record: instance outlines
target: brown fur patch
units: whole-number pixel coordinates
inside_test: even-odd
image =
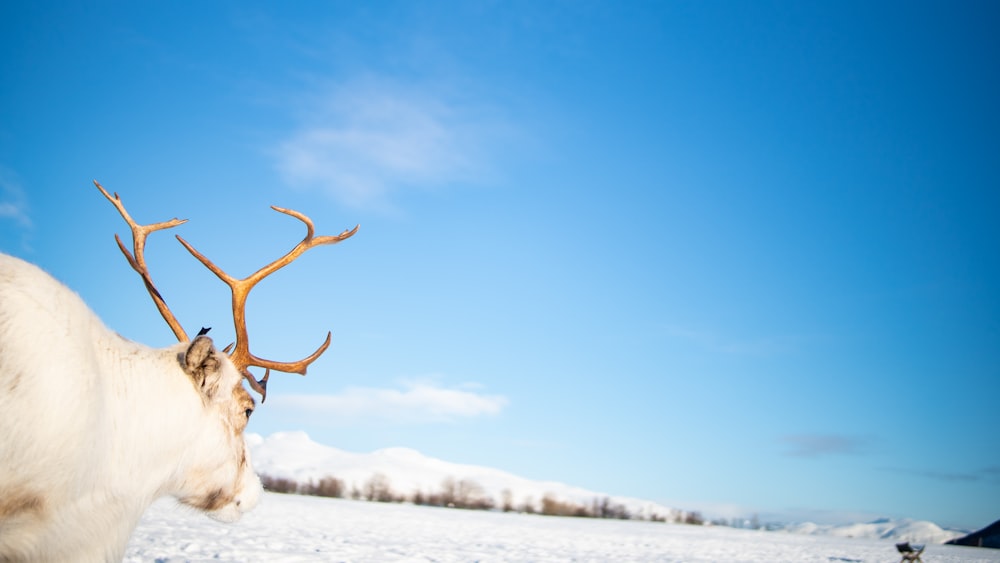
[[[245,408],[255,408],[255,401],[242,385],[236,385],[233,389],[233,397],[236,402]]]
[[[38,514],[44,511],[45,503],[43,496],[25,491],[14,491],[4,490],[0,492],[0,519],[30,513]]]
[[[8,392],[12,393],[16,391],[21,381],[23,376],[22,372],[19,371],[14,373],[11,379],[8,384]]]
[[[234,435],[240,435],[243,431],[246,425],[247,419],[246,412],[248,409],[252,411],[255,407],[255,401],[242,385],[235,385],[232,392],[234,405],[236,405],[233,411],[235,419],[232,427]]]
[[[203,497],[187,497],[181,500],[185,504],[206,511],[214,511],[219,509],[232,502],[234,497],[225,493],[222,488],[215,490]]]

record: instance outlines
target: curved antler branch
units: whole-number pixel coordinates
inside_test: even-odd
[[[293,210],[272,206],[275,211],[297,218],[307,226],[306,237],[282,257],[261,268],[246,278],[237,279],[222,270],[181,237],[176,237],[186,249],[221,280],[230,287],[232,294],[232,302],[236,342],[230,357],[234,364],[248,380],[252,388],[262,395],[262,404],[266,397],[266,383],[271,370],[305,375],[307,367],[321,355],[329,346],[331,338],[329,331],[325,341],[314,353],[304,359],[293,362],[278,362],[257,357],[250,352],[248,334],[245,315],[246,301],[251,289],[264,278],[292,262],[309,249],[323,245],[336,244],[354,235],[359,230],[359,225],[334,236],[314,236],[314,226],[311,220],[303,214]],[[248,368],[252,366],[266,369],[265,376],[259,381],[253,378]]]
[[[106,191],[100,183],[94,180],[95,185],[101,192],[117,209],[130,228],[132,233],[134,254],[127,249],[120,237],[116,233],[115,238],[120,249],[133,269],[141,276],[145,286],[161,315],[167,323],[179,341],[183,342],[189,340],[185,332],[173,314],[169,309],[161,295],[153,283],[144,256],[144,249],[146,238],[150,233],[180,225],[188,221],[175,218],[169,221],[147,225],[140,225],[135,222],[126,210],[117,192],[112,196]]]

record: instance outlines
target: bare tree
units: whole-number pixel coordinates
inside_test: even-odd
[[[513,499],[513,492],[509,489],[504,489],[501,494],[502,502],[502,509],[505,513],[514,510]]]
[[[496,505],[494,501],[477,482],[467,479],[463,479],[458,482],[456,487],[454,505],[459,508],[486,510],[492,509]]]
[[[583,517],[590,516],[588,509],[584,506],[568,501],[562,501],[557,499],[554,495],[548,493],[543,496],[542,503],[542,514],[546,515],[561,516],[570,516]]]
[[[704,525],[704,520],[701,514],[697,511],[696,511],[686,513],[684,520],[684,523],[694,525]]]
[[[364,498],[369,501],[386,502],[396,501],[396,497],[392,491],[388,477],[381,473],[376,473],[364,484],[362,493]]]
[[[261,482],[265,490],[280,493],[294,493],[298,492],[298,483],[292,479],[280,477],[274,477],[267,475],[260,475]]]
[[[302,493],[308,495],[338,498],[342,498],[344,493],[344,485],[343,481],[331,476],[321,478],[318,482],[310,481],[306,486],[302,488]]]
[[[520,506],[517,511],[528,514],[533,514],[537,511],[532,497],[528,496],[524,500]]]
[[[441,505],[448,507],[455,507],[458,494],[458,487],[457,483],[453,477],[449,476],[442,481],[441,488]]]

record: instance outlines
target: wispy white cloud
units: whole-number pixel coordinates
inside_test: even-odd
[[[287,183],[297,187],[322,190],[344,204],[356,207],[392,209],[392,195],[402,190],[431,189],[458,183],[473,183],[488,173],[488,146],[505,127],[483,110],[420,87],[403,85],[389,80],[368,78],[331,89],[302,112],[300,126],[274,148],[277,168]]]
[[[5,239],[20,246],[22,251],[33,252],[31,241],[33,236],[34,226],[30,216],[28,198],[16,173],[0,164],[0,229]]]
[[[856,455],[864,453],[871,440],[864,437],[834,434],[797,434],[781,436],[780,441],[787,447],[786,454],[793,457],[816,458],[834,455]]]
[[[28,229],[32,227],[32,222],[28,213],[28,204],[24,189],[14,173],[6,167],[0,165],[0,220],[10,221],[20,228]]]
[[[450,388],[429,381],[402,381],[398,388],[349,387],[339,393],[326,395],[279,395],[272,400],[276,407],[293,409],[302,414],[321,414],[325,417],[359,419],[375,419],[394,422],[446,422],[483,416],[498,415],[506,406],[508,402],[505,396],[478,392],[475,385],[466,385]]]

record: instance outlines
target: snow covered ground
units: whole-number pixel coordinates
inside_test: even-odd
[[[559,517],[427,507],[266,493],[260,506],[236,524],[217,523],[168,499],[154,503],[133,535],[126,553],[125,561],[168,563],[187,561],[306,562],[319,561],[387,562],[455,562],[478,561],[519,562],[605,561],[716,562],[894,562],[900,560],[892,541],[643,522]],[[928,544],[924,559],[928,563],[951,563],[1000,562],[1000,550]]]

